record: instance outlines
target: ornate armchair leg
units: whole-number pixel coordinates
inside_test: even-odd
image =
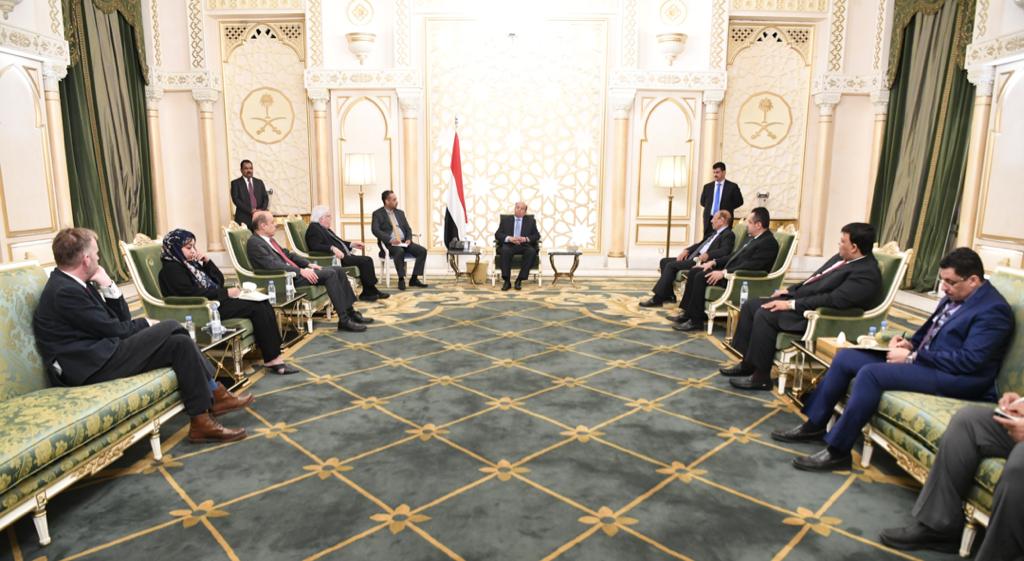
[[[40,545],[45,546],[50,544],[51,540],[48,527],[46,508],[47,502],[45,493],[41,493],[36,496],[37,504],[34,513],[33,522],[39,538]]]
[[[958,553],[960,557],[966,558],[970,556],[977,530],[977,526],[972,517],[967,517],[961,540],[960,548]]]
[[[777,390],[779,395],[784,395],[785,391],[786,383],[790,368],[789,364],[784,362],[779,366],[778,386]]]
[[[837,420],[837,416],[833,411],[833,413],[828,422],[826,426],[826,432],[831,431],[834,425]]]
[[[869,427],[865,427],[863,432],[864,436],[864,443],[861,458],[861,467],[865,469],[869,467],[874,448],[874,444],[871,438],[871,431]]]
[[[158,461],[162,460],[162,455],[160,431],[160,425],[159,421],[155,421],[154,426],[149,438],[151,449],[153,454],[154,460]]]

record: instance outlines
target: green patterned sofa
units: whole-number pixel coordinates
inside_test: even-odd
[[[874,446],[878,445],[892,455],[900,466],[922,484],[926,479],[938,449],[940,439],[954,414],[962,408],[975,404],[968,401],[909,392],[897,391],[883,393],[878,411],[864,430],[865,438],[861,462],[863,467],[869,467]],[[1024,269],[999,268],[989,279],[1010,304],[1014,312],[1017,328],[997,379],[998,394],[1010,391],[1024,394]],[[980,466],[975,478],[975,484],[964,507],[967,523],[961,545],[961,556],[968,556],[978,524],[987,525],[996,483],[1001,475],[1004,463],[1003,459],[986,459]],[[995,404],[984,403],[989,408]]]
[[[7,335],[7,343],[0,353],[0,515],[0,530],[32,511],[41,545],[50,543],[46,514],[48,501],[75,482],[97,472],[121,456],[127,447],[148,436],[156,461],[162,458],[159,431],[161,424],[183,409],[173,371],[167,367],[128,378],[82,387],[51,387],[36,346],[32,328],[32,316],[46,281],[45,271],[33,261],[0,266],[0,324]]]

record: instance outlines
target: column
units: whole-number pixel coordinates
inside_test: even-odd
[[[315,164],[315,169],[317,184],[317,200],[316,204],[325,205],[329,208],[333,207],[331,194],[330,173],[331,160],[327,116],[327,107],[330,95],[326,89],[308,89],[308,95],[313,107],[315,150],[316,157]]]
[[[718,120],[720,104],[724,97],[724,90],[709,90],[704,92],[703,100],[704,114],[701,135],[700,155],[698,177],[705,177],[711,174],[713,164],[720,159],[720,150],[718,134]],[[703,230],[699,212],[697,212],[695,225],[698,240],[702,234]],[[700,193],[698,189],[693,189],[691,199],[699,198]],[[691,205],[692,201],[686,201],[685,205]],[[702,183],[698,180],[697,187]]]
[[[405,193],[405,200],[404,204],[406,213],[412,220],[411,225],[427,236],[427,225],[432,222],[421,215],[421,198],[423,194],[420,187],[418,158],[419,152],[418,120],[422,96],[422,90],[418,88],[402,88],[397,90],[402,121],[402,148],[403,182]],[[420,244],[425,244],[429,241],[425,238],[420,240]],[[430,208],[430,201],[426,201],[426,208]]]
[[[807,249],[804,254],[812,256],[821,256],[822,252],[826,219],[832,151],[834,120],[834,110],[839,101],[841,95],[837,91],[814,94],[815,103],[818,107],[818,137],[816,155],[816,165],[814,175],[812,207],[808,229],[808,242]]]
[[[864,219],[866,223],[870,218],[871,208],[884,140],[887,117],[889,90],[885,89],[875,90],[870,94],[874,109],[874,122],[872,136],[871,154],[869,164],[869,181]]]
[[[65,77],[67,72],[67,66],[44,63],[43,72],[44,97],[50,158],[52,169],[58,216],[58,223],[61,228],[74,226],[64,136],[61,105],[59,90],[59,81]]]
[[[629,115],[632,108],[636,90],[611,90],[610,96],[613,112],[613,141],[611,216],[611,242],[607,257],[613,259],[626,258],[625,249],[627,245],[627,235],[625,227],[627,209],[626,198],[627,187],[626,176],[628,161],[629,123]]]
[[[976,87],[976,91],[970,133],[964,185],[960,208],[960,221],[957,236],[957,247],[971,247],[973,243],[977,220],[983,165],[986,153],[995,70],[994,66],[985,66],[968,70],[968,78]]]
[[[223,246],[221,239],[221,210],[219,202],[219,184],[216,173],[215,142],[213,124],[213,107],[219,96],[218,90],[210,88],[197,88],[192,91],[193,97],[197,103],[199,112],[199,124],[201,167],[201,172],[204,193],[207,242],[208,251],[223,251]]]
[[[167,214],[167,197],[165,187],[160,126],[159,106],[163,93],[162,87],[148,85],[145,89],[149,145],[152,189],[152,196],[157,235],[165,233],[169,230]]]

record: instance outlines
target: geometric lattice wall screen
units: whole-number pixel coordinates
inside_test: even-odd
[[[605,20],[549,20],[532,22],[510,38],[508,32],[467,20],[427,19],[426,44],[429,161],[428,178],[432,245],[441,245],[455,115],[460,117],[459,134],[464,187],[470,223],[468,237],[490,243],[501,213],[511,213],[514,201],[523,199],[537,219],[545,248],[577,245],[584,250],[599,251],[605,96],[605,76],[608,28]]]

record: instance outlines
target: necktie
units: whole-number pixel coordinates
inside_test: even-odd
[[[258,205],[251,179],[252,178],[246,178],[247,186],[249,197],[251,207],[253,211],[257,210]]]
[[[400,242],[403,240],[403,234],[402,230],[397,221],[397,218],[394,212],[390,212],[389,215],[391,223],[393,228],[392,239],[396,240]]]
[[[270,238],[271,245],[276,251],[281,258],[287,263],[293,267],[297,268],[301,268],[284,253],[284,252],[278,243],[275,238]]]
[[[697,255],[703,254],[707,251],[710,246],[718,236],[721,231],[715,231],[712,237],[699,248]]]
[[[515,218],[513,237],[519,237],[521,234],[521,225],[522,221],[520,218]]]
[[[720,206],[722,191],[722,183],[716,183],[711,212],[712,216],[720,210]]]
[[[922,340],[920,347],[928,350],[931,340],[935,337],[942,327],[961,305],[961,303],[955,303],[951,300],[946,303],[943,311],[939,315],[932,324]]]
[[[830,273],[839,268],[847,263],[846,261],[840,260],[827,269],[807,279],[803,284],[806,285],[810,284],[819,280],[826,275]]]

